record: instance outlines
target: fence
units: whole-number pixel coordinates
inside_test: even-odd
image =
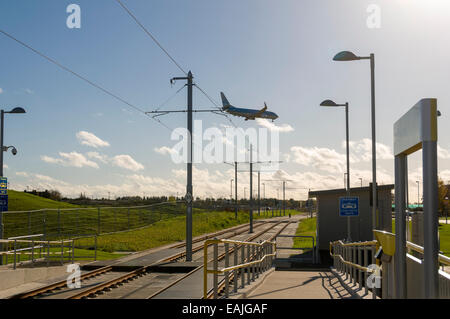
[[[333,259],[334,263],[334,268],[345,275],[345,280],[350,280],[350,283],[358,284],[360,289],[364,288],[366,296],[368,292],[368,276],[377,270],[369,266],[369,264],[375,264],[375,250],[377,241],[360,242],[350,243],[344,243],[341,241],[330,242],[330,255]],[[373,290],[372,297],[376,299],[376,285],[372,286]]]
[[[43,238],[50,239],[70,238],[92,234],[104,234],[140,228],[152,224],[152,223],[178,215],[184,214],[184,204],[173,202],[166,202],[144,206],[122,207],[83,208],[65,209],[45,209],[30,211],[11,211],[3,212],[4,232],[5,237],[29,236],[36,234],[43,234]]]
[[[57,241],[43,240],[43,234],[37,234],[35,235],[14,237],[0,240],[0,243],[4,245],[6,249],[0,252],[3,264],[13,263],[13,268],[16,269],[17,263],[20,263],[24,261],[28,261],[34,263],[41,260],[45,260],[48,264],[53,257],[55,258],[63,264],[65,259],[71,260],[74,263],[74,240],[59,240]],[[22,256],[29,257],[24,259]]]
[[[233,291],[237,293],[239,277],[241,278],[241,287],[243,288],[253,280],[258,277],[260,273],[268,270],[272,265],[273,258],[276,254],[276,244],[273,242],[265,241],[261,243],[247,242],[219,239],[207,240],[204,244],[204,299],[208,298],[208,287],[207,274],[213,273],[213,296],[216,300],[218,296],[218,280],[219,274],[224,274],[225,292],[225,297],[228,298],[229,294],[230,273],[232,272],[234,288]],[[208,246],[213,245],[213,269],[208,269]],[[219,244],[224,244],[224,252],[221,257],[218,254]],[[234,265],[230,267],[230,254],[234,255]],[[224,259],[224,268],[219,269],[219,260]],[[240,252],[241,262],[238,262]],[[230,244],[234,246],[230,250]],[[247,281],[244,274],[247,273]]]

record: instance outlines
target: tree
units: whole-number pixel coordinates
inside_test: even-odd
[[[438,211],[442,213],[440,214],[443,214],[446,208],[446,202],[445,198],[447,195],[448,189],[447,187],[441,179],[439,177],[438,182]]]

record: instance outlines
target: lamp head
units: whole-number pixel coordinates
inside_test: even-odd
[[[320,105],[320,106],[331,107],[335,107],[340,106],[334,102],[334,101],[327,99],[329,100],[324,100]]]
[[[333,60],[336,61],[349,61],[360,60],[361,58],[357,56],[353,53],[349,51],[342,51],[340,52],[334,56]]]
[[[8,112],[5,113],[7,113],[22,114],[27,112],[21,107],[15,107],[14,109]]]

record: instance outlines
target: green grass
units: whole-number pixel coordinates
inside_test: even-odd
[[[37,210],[40,209],[47,209],[70,208],[75,208],[79,206],[63,202],[60,202],[41,197],[34,195],[22,192],[12,190],[8,190],[8,210],[11,211]]]
[[[313,218],[309,218],[300,220],[295,235],[300,236],[313,236],[315,241],[316,239],[316,219],[315,217]],[[311,247],[312,249],[312,242],[310,239],[294,238],[294,246],[292,247]]]
[[[185,238],[185,216],[177,216],[172,218],[160,221],[141,229],[119,233],[99,236],[98,239],[98,249],[107,252],[128,251],[139,251],[156,247],[176,242],[182,242]],[[238,219],[235,219],[234,212],[194,212],[193,217],[193,237],[217,231],[249,222],[249,216],[247,212],[238,212]],[[92,239],[79,239],[78,243],[82,245],[92,245]],[[259,217],[254,213],[254,219],[265,218],[262,213]]]

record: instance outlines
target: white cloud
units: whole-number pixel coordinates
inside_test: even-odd
[[[438,145],[437,147],[438,157],[442,159],[450,159],[450,152],[446,149],[443,148]]]
[[[349,145],[351,156],[357,159],[361,159],[361,161],[365,161],[369,162],[372,158],[372,142],[369,138],[365,138],[358,141],[349,141]],[[390,147],[384,144],[376,142],[376,153],[377,159],[384,160],[390,160],[394,159],[393,153]],[[346,143],[347,142],[343,141],[341,146],[345,149],[346,147]]]
[[[89,152],[85,154],[90,158],[98,160],[104,163],[107,163],[109,159],[108,158],[106,155],[98,153],[99,152]]]
[[[298,146],[291,147],[291,152],[293,153],[293,157],[292,161],[299,164],[306,166],[311,166],[317,169],[332,173],[340,172],[344,172],[344,166],[346,162],[346,156],[335,151],[334,149],[314,147],[310,148]]]
[[[163,146],[159,148],[154,148],[155,152],[156,152],[160,154],[164,155],[168,154],[169,155],[178,153],[174,150],[175,149],[165,146]]]
[[[16,172],[16,175],[19,176],[27,177],[30,175],[28,173],[24,172]]]
[[[286,132],[291,132],[295,130],[288,124],[283,124],[279,126],[278,126],[272,122],[266,119],[257,118],[256,120],[259,125],[267,128],[271,131]]]
[[[138,171],[144,169],[143,165],[135,161],[131,156],[127,155],[117,155],[112,158],[112,161],[113,165],[126,169],[134,171]]]
[[[82,154],[75,152],[66,153],[62,152],[59,152],[60,158],[55,158],[48,156],[44,155],[40,157],[44,162],[63,165],[63,166],[76,167],[80,168],[85,166],[95,168],[99,168],[98,164],[94,162],[89,160]]]
[[[81,131],[76,134],[76,136],[83,146],[84,145],[85,145],[96,148],[101,147],[106,147],[111,145],[108,142],[101,139],[96,136],[92,133],[84,131]]]

